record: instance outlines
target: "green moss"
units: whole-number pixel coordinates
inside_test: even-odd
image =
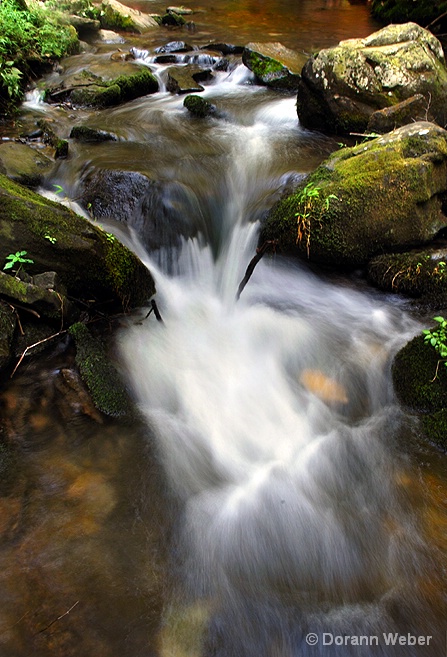
[[[443,363],[439,363],[438,355],[434,348],[424,342],[424,337],[420,335],[414,338],[397,353],[392,368],[392,374],[395,391],[400,402],[411,410],[423,413],[431,413],[440,411],[447,407],[447,369]]]
[[[10,357],[10,352],[13,338],[16,326],[16,317],[13,309],[8,305],[4,303],[0,303],[0,370],[4,368],[8,364]]]
[[[119,86],[111,84],[110,86],[100,86],[94,85],[90,87],[79,87],[71,91],[70,96],[70,100],[74,105],[97,107],[107,107],[119,104],[121,101],[121,90]]]
[[[369,281],[381,289],[407,295],[416,298],[424,297],[426,299],[438,300],[436,305],[443,304],[447,295],[447,252],[438,252],[419,250],[413,250],[408,252],[378,256],[371,261],[368,266],[368,275]]]
[[[425,435],[430,442],[434,443],[443,450],[447,450],[447,408],[427,416],[422,416],[421,421],[422,427]]]
[[[100,18],[102,28],[113,29],[127,31],[135,31],[135,27],[133,22],[130,16],[125,16],[115,11],[109,4],[102,5],[102,12]]]
[[[76,105],[95,107],[108,107],[148,94],[158,91],[158,83],[156,79],[149,70],[144,69],[131,75],[122,75],[115,79],[110,81],[97,80],[97,84],[89,86],[80,86],[70,92],[70,100]]]
[[[112,364],[106,353],[104,346],[99,340],[93,337],[85,325],[77,322],[70,327],[69,332],[75,341],[76,349],[76,362],[82,378],[88,389],[95,407],[103,413],[111,417],[122,417],[132,415],[131,402],[124,387],[116,369]]]
[[[183,104],[186,109],[192,114],[197,117],[201,118],[205,118],[214,112],[214,106],[210,102],[203,98],[199,96],[194,94],[190,94],[185,97]]]

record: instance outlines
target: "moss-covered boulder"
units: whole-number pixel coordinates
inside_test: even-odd
[[[143,34],[156,28],[160,25],[153,16],[131,8],[115,0],[103,0],[101,7],[101,14],[100,21],[103,28],[133,32]]]
[[[426,343],[423,335],[418,335],[403,347],[397,354],[393,362],[392,371],[393,382],[396,395],[401,404],[412,411],[421,415],[421,424],[425,434],[429,439],[445,449],[447,448],[447,369],[443,362],[440,362],[438,353],[431,345]]]
[[[334,153],[324,162],[290,195],[280,200],[270,211],[261,233],[261,240],[277,239],[282,250],[295,253],[316,262],[344,266],[364,266],[374,255],[408,249],[427,243],[447,224],[447,219],[443,213],[443,197],[447,188],[447,131],[431,123],[417,122],[363,144],[350,148],[344,148]]]
[[[27,266],[27,271],[32,275],[51,270],[57,272],[69,295],[84,302],[94,302],[104,304],[104,308],[119,309],[143,305],[154,292],[154,284],[151,275],[137,257],[117,240],[64,206],[48,200],[0,175],[0,267],[7,257],[19,248],[27,250],[27,257],[34,261]]]
[[[85,143],[101,143],[107,141],[117,141],[117,137],[112,133],[102,130],[92,128],[88,126],[82,125],[72,127],[70,134],[70,138],[75,139],[78,141]]]
[[[441,43],[431,33],[413,22],[402,25],[390,25],[364,39],[352,39],[340,42],[336,47],[322,50],[315,56],[309,59],[303,69],[297,97],[297,110],[300,121],[304,127],[328,133],[344,134],[365,131],[371,115],[374,111],[390,107],[417,94],[422,94],[425,100],[426,118],[444,127],[447,123],[447,71]]]
[[[32,279],[30,281],[22,280],[16,276],[2,272],[0,272],[0,297],[8,299],[14,304],[18,304],[22,308],[29,308],[40,317],[58,322],[60,326],[72,312],[72,307],[63,291],[65,290],[49,288],[44,285],[36,285]]]
[[[93,337],[87,327],[83,324],[78,322],[70,327],[69,332],[73,338],[76,346],[76,362],[83,380],[88,389],[95,407],[104,414],[113,417],[131,416],[133,411],[132,403],[117,371],[110,359],[104,344],[97,338]]]
[[[434,309],[447,305],[447,247],[432,247],[421,250],[412,250],[408,252],[381,255],[374,258],[368,263],[368,281],[382,290],[394,292],[414,298],[423,298],[425,303]]]
[[[246,46],[242,55],[242,61],[255,75],[260,82],[268,87],[293,91],[297,91],[301,71],[308,58],[307,56],[287,48],[278,42],[272,43],[251,43]]]
[[[205,99],[195,94],[191,94],[186,96],[183,103],[184,107],[194,116],[200,118],[204,118],[211,115],[215,114],[216,110],[215,106]]]
[[[0,143],[0,156],[1,172],[7,175],[12,180],[29,187],[36,187],[40,185],[53,168],[54,162],[48,157],[28,145],[12,141]]]
[[[107,79],[92,72],[83,72],[63,81],[62,85],[49,89],[46,93],[47,100],[60,102],[62,99],[71,103],[76,106],[103,108],[123,103],[145,95],[157,92],[159,87],[157,79],[146,67],[135,70],[135,66],[131,65],[134,72],[120,75],[111,79]]]

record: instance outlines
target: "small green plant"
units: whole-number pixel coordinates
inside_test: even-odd
[[[21,71],[14,65],[14,61],[2,61],[0,58],[0,78],[1,86],[5,87],[11,100],[17,100],[21,98],[22,94],[21,79],[23,75]]]
[[[316,205],[320,200],[320,194],[321,188],[317,186],[313,182],[309,182],[298,194],[298,201],[302,208],[299,212],[295,213],[297,220],[297,234],[296,243],[299,244],[305,240],[307,256],[309,259],[310,249],[311,225],[311,214],[316,209]],[[321,216],[323,209],[328,210],[330,205],[331,200],[339,200],[335,194],[330,194],[324,198],[320,206],[319,216]]]
[[[116,239],[115,235],[109,232],[106,232],[106,237],[109,242],[113,243]]]
[[[53,244],[55,244],[57,242],[57,238],[54,237],[48,234],[45,234],[44,237],[46,239]]]
[[[424,338],[424,342],[430,344],[437,352],[440,356],[442,361],[444,361],[444,365],[447,366],[447,320],[442,316],[438,316],[433,318],[438,324],[437,330],[426,329],[422,331]]]
[[[32,259],[23,257],[27,255],[27,251],[17,251],[16,253],[6,256],[6,262],[2,270],[12,269],[15,265],[19,264],[18,270],[13,270],[17,275],[23,265],[27,263],[32,264],[35,262]]]

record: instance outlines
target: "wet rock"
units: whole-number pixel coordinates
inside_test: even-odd
[[[139,172],[112,170],[98,170],[84,179],[82,197],[84,205],[89,205],[95,219],[114,219],[126,223],[136,230],[144,245],[150,250],[168,246],[179,247],[182,236],[191,237],[196,234],[197,229],[189,218],[195,216],[199,211],[190,199],[189,190],[177,182],[151,180]]]
[[[53,128],[49,121],[43,119],[39,119],[37,124],[42,132],[42,139],[45,143],[50,145],[54,150],[54,155],[55,159],[69,156],[68,155],[68,147],[69,149],[68,141],[58,136],[53,129]]]
[[[82,378],[88,389],[95,407],[104,414],[113,417],[131,416],[133,412],[133,406],[116,369],[107,355],[104,345],[97,339],[93,337],[85,325],[81,323],[76,323],[70,327],[69,331],[75,342],[76,348],[76,362]]]
[[[72,128],[70,134],[70,138],[75,139],[78,141],[85,143],[95,143],[107,141],[117,141],[117,137],[113,134],[102,130],[91,128],[87,126],[76,126]]]
[[[321,50],[317,55],[309,59],[303,69],[297,97],[297,108],[299,119],[304,127],[330,133],[346,134],[350,132],[365,132],[372,112],[392,106],[417,94],[424,95],[427,111],[427,118],[443,126],[447,123],[447,73],[443,51],[440,42],[428,31],[413,23],[402,25],[390,25],[364,39],[352,39],[340,42],[335,48]]]
[[[29,146],[21,143],[9,141],[0,143],[0,163],[2,166],[2,170],[10,179],[29,187],[36,187],[40,185],[53,168],[54,164],[51,159]]]
[[[104,43],[109,43],[113,44],[118,43],[124,43],[125,39],[121,35],[114,31],[105,29],[99,29],[96,36],[98,40]]]
[[[220,52],[224,55],[240,55],[244,52],[245,48],[244,46],[240,46],[231,44],[222,43],[218,42],[219,43],[211,43],[205,46],[201,47],[202,50],[207,50]]]
[[[101,24],[99,20],[94,19],[76,15],[69,15],[68,20],[70,24],[75,28],[77,33],[80,38],[90,34],[92,32],[96,32],[100,30]]]
[[[368,264],[368,279],[370,283],[383,290],[397,293],[415,298],[423,298],[426,305],[436,309],[444,307],[447,303],[447,248],[434,246],[423,250],[413,250],[406,252],[380,255],[372,259]]]
[[[258,80],[267,86],[278,89],[284,89],[292,91],[297,91],[300,78],[300,74],[301,70],[308,58],[304,55],[296,52],[287,48],[277,41],[276,43],[251,43],[246,46],[242,55],[242,61],[256,76]]]
[[[116,52],[112,53],[110,57],[111,61],[125,61],[134,60],[135,56],[132,51],[125,52],[120,49],[119,48]]]
[[[50,320],[56,321],[60,324],[70,316],[72,310],[72,306],[62,291],[57,291],[43,286],[30,283],[21,280],[17,277],[0,271],[0,295],[14,303],[17,303],[26,308],[29,308],[40,316]]]
[[[188,64],[185,66],[174,66],[169,68],[167,72],[167,89],[173,93],[181,94],[197,92],[203,91],[205,89],[199,83],[199,81],[209,80],[212,76],[210,69],[204,69],[199,66],[192,64]]]
[[[424,341],[424,335],[418,335],[409,342],[397,353],[392,366],[392,375],[395,393],[399,401],[407,408],[420,415],[421,424],[427,438],[445,450],[447,446],[447,369],[443,362],[439,362],[439,355],[433,347]]]
[[[427,113],[427,107],[425,98],[421,93],[416,95],[391,107],[386,108],[373,112],[368,121],[366,133],[386,133],[410,123],[414,120],[425,120]]]
[[[154,285],[151,275],[137,257],[133,254],[116,239],[110,241],[104,231],[60,204],[48,200],[0,175],[0,262],[4,261],[7,255],[15,252],[17,243],[26,245],[29,257],[34,261],[29,270],[33,275],[47,271],[49,267],[58,273],[62,282],[66,287],[68,295],[85,302],[96,301],[106,304],[103,310],[143,305],[154,292]]]
[[[145,68],[133,74],[129,75],[122,75],[110,81],[104,81],[100,78],[88,86],[79,85],[72,89],[65,90],[63,89],[59,92],[54,92],[50,94],[53,99],[66,91],[68,98],[73,105],[92,107],[104,107],[116,105],[158,91],[158,83],[156,79],[148,69]]]
[[[102,12],[101,17],[101,25],[103,28],[123,30],[142,34],[158,27],[157,21],[150,15],[124,5],[116,0],[103,0],[101,7]]]
[[[11,356],[11,348],[17,322],[15,313],[12,307],[8,304],[0,300],[0,371],[4,369],[9,363]]]
[[[416,122],[366,143],[350,148],[344,148],[334,153],[301,184],[294,193],[282,199],[273,207],[261,232],[260,242],[271,239],[278,239],[278,247],[317,262],[342,266],[363,266],[374,256],[385,252],[402,251],[428,243],[447,223],[447,219],[443,212],[443,197],[447,189],[447,132],[438,126],[425,122]]]
[[[187,52],[193,50],[192,46],[189,45],[183,41],[173,41],[168,43],[163,46],[157,47],[154,52],[158,54],[169,53]]]
[[[200,96],[194,95],[189,95],[185,97],[183,104],[186,109],[193,115],[199,118],[204,118],[208,116],[212,115],[216,113],[216,107],[208,101]]]
[[[161,24],[167,26],[171,26],[180,27],[185,25],[186,21],[183,16],[173,11],[166,10],[168,11],[161,18]]]
[[[185,15],[190,15],[194,13],[192,9],[187,7],[181,6],[171,6],[167,8],[167,12],[174,13],[182,16]]]

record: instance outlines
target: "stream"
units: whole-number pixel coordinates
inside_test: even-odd
[[[154,275],[163,325],[144,309],[124,319],[116,339],[117,362],[141,411],[141,421],[131,425],[100,418],[93,412],[72,413],[61,376],[74,357],[69,347],[25,363],[0,393],[5,425],[20,454],[17,476],[0,495],[0,657],[276,657],[441,657],[446,654],[447,482],[445,455],[423,440],[416,419],[405,413],[394,397],[390,373],[394,354],[425,325],[406,300],[368,288],[360,272],[338,275],[311,269],[306,263],[272,254],[265,255],[237,301],[236,290],[257,247],[260,220],[283,191],[313,169],[338,146],[334,139],[302,129],[296,116],[295,97],[258,86],[250,72],[235,57],[227,70],[215,70],[202,95],[219,108],[219,116],[197,121],[183,108],[183,98],[165,91],[166,66],[153,63],[154,48],[177,38],[201,47],[213,40],[239,44],[254,41],[281,41],[285,46],[307,52],[376,30],[366,6],[341,0],[216,0],[212,6],[194,6],[194,29],[127,37],[121,49],[136,48],[136,66],[149,66],[162,83],[160,92],[103,111],[72,110],[43,103],[36,92],[28,95],[12,136],[44,115],[67,134],[73,124],[83,124],[113,132],[119,141],[100,144],[70,143],[70,158],[60,161],[40,192],[50,195],[60,185],[74,208],[84,180],[98,168],[138,171],[161,183],[154,213],[188,228],[189,236],[148,249],[144,222],[137,216],[126,226],[110,218],[102,224],[138,253]],[[65,70],[80,70],[96,56],[106,62],[117,44],[99,44],[95,51],[67,59]],[[156,0],[142,0],[131,5],[154,14],[166,6]]]

